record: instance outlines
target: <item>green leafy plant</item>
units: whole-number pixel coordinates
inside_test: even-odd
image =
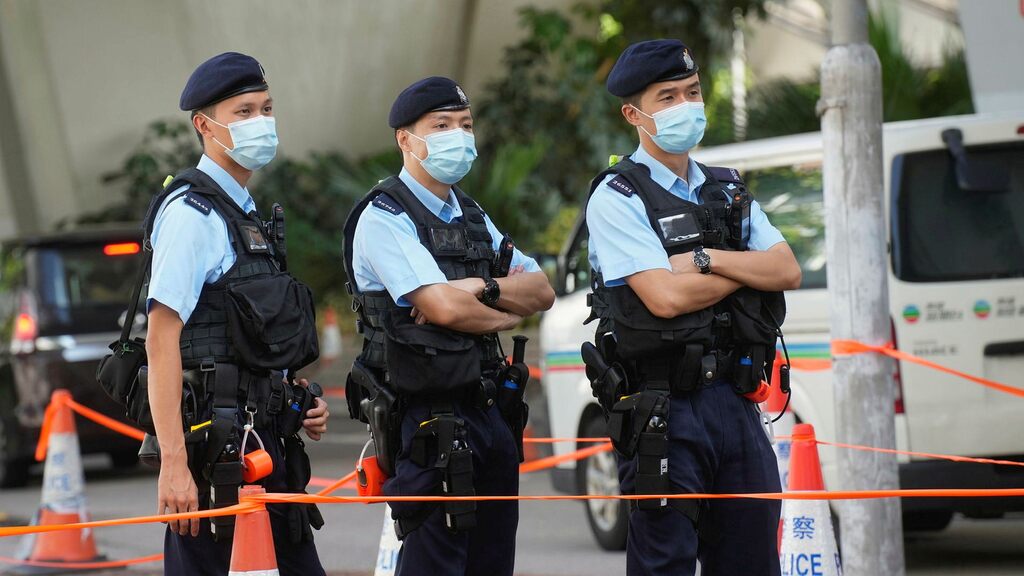
[[[963,49],[948,47],[940,65],[936,67],[924,66],[914,61],[900,41],[894,24],[877,15],[869,17],[869,40],[879,56],[882,78],[883,120],[888,122],[974,112]],[[820,75],[815,71],[809,80],[802,82],[782,80],[755,86],[751,92],[748,135],[752,139],[820,130],[820,122],[815,113],[815,107],[820,97]]]
[[[165,178],[178,172],[183,168],[197,164],[201,152],[191,125],[183,121],[159,120],[148,125],[139,146],[126,157],[119,169],[105,174],[102,179],[104,185],[113,190],[122,189],[123,200],[112,204],[98,211],[87,213],[75,219],[75,223],[84,224],[104,222],[141,222],[152,198],[163,188],[162,184]],[[71,222],[66,220],[58,225],[62,228],[68,226]]]

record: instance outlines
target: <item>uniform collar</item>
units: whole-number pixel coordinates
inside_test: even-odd
[[[247,189],[242,187],[233,177],[204,153],[198,163],[197,168],[212,178],[221,188],[243,211],[248,213],[255,208],[255,204]]]
[[[448,202],[443,201],[421,184],[403,167],[398,177],[410,190],[419,201],[433,214],[448,224],[453,220],[462,216],[462,210],[454,194],[453,190],[449,188]]]
[[[663,164],[650,155],[641,144],[632,155],[632,161],[647,166],[650,170],[651,178],[660,186],[678,196],[679,192],[686,191],[690,197],[685,199],[691,199],[696,198],[699,190],[706,181],[706,177],[693,158],[691,153],[689,160],[687,179],[682,179]]]

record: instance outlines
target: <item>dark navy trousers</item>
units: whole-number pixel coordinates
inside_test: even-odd
[[[627,551],[627,575],[632,576],[672,576],[693,575],[699,557],[702,576],[780,576],[777,542],[781,503],[769,500],[715,499],[700,511],[699,533],[691,519],[671,506],[656,510],[632,509],[629,520]],[[781,490],[776,459],[755,405],[735,393],[729,382],[717,382],[685,395],[671,396],[670,403],[668,468],[673,493],[742,493],[777,492]],[[620,457],[620,480],[623,493],[634,493],[636,460],[627,461]]]
[[[166,529],[164,546],[164,574],[171,576],[226,576],[229,572],[232,542],[228,541],[214,541],[208,519],[202,519],[198,537],[181,536]],[[281,576],[324,576],[325,572],[319,560],[315,545],[312,541],[296,544],[290,543],[287,504],[268,504],[266,507],[269,513],[277,562]],[[272,456],[274,471],[260,483],[269,492],[287,492],[284,468],[284,449],[282,441],[273,432],[257,429],[267,451]],[[200,505],[203,510],[209,508],[209,495],[200,495]],[[250,438],[246,448],[251,450],[256,443]]]
[[[409,518],[424,514],[429,514],[424,522],[405,536],[398,560],[396,576],[461,576],[468,575],[509,576],[513,574],[516,536],[518,521],[518,503],[514,501],[500,502],[477,502],[475,529],[453,534],[445,526],[443,508],[437,503],[396,502],[391,504],[394,518]],[[510,429],[495,406],[484,409],[465,401],[455,406],[455,415],[464,420],[467,431],[467,441],[472,451],[474,487],[477,495],[518,495],[518,451]],[[402,446],[396,462],[396,474],[384,484],[384,493],[390,496],[439,495],[443,472],[435,468],[421,468],[409,459],[411,440],[421,422],[431,418],[428,406],[414,404],[407,408],[402,421]]]

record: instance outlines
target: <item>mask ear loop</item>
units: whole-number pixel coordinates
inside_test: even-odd
[[[408,130],[402,130],[409,135],[422,141],[426,144],[426,139],[414,134]],[[419,158],[415,153],[410,150],[409,152],[416,160],[422,164],[423,159]],[[429,150],[428,153],[429,156]]]
[[[209,121],[228,130],[230,134],[230,128],[224,124],[220,123],[201,112],[199,113]],[[231,152],[234,148],[229,148],[219,141],[216,137],[211,135],[211,139],[215,141],[218,144],[222,146],[226,152]]]
[[[631,104],[629,106],[636,110],[640,114],[650,119],[654,120],[653,116],[645,113],[635,106],[636,105]],[[653,140],[654,136],[642,125],[636,125]]]

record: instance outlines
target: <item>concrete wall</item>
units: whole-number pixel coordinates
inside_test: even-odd
[[[139,141],[145,125],[158,118],[187,117],[177,109],[179,94],[193,68],[211,55],[230,50],[251,54],[264,64],[274,97],[282,154],[299,157],[311,150],[337,150],[352,154],[376,151],[393,141],[385,119],[394,96],[413,80],[435,74],[457,77],[471,96],[498,71],[502,47],[518,39],[515,10],[526,3],[547,7],[570,5],[571,0],[287,0],[0,0],[0,82],[11,93],[10,114],[5,116],[0,104],[0,128],[20,136],[1,140],[3,165],[21,164],[33,194],[18,200],[25,217],[12,219],[0,213],[0,236],[48,228],[59,220],[108,201],[101,176],[114,169]],[[0,177],[0,208],[16,191]],[[14,145],[21,147],[23,161],[15,159]]]
[[[773,0],[766,7],[769,16],[763,21],[752,18],[748,19],[747,60],[756,81],[768,81],[779,78],[811,78],[818,70],[830,44],[829,11],[830,2],[823,3],[818,0]],[[938,65],[947,49],[963,46],[963,38],[957,19],[958,0],[869,0],[870,9],[897,24],[896,30],[905,49],[915,61],[923,65]]]
[[[473,100],[486,82],[500,72],[502,49],[520,37],[516,9],[528,4],[544,8],[569,7],[574,0],[0,0],[0,237],[50,228],[58,221],[107,203],[110,193],[100,181],[139,143],[144,127],[155,119],[188,117],[176,109],[180,92],[193,68],[211,55],[230,50],[252,54],[264,64],[274,97],[282,154],[299,158],[312,150],[336,150],[355,155],[377,151],[393,142],[385,120],[394,95],[415,79],[434,74],[456,77]],[[806,11],[817,34],[775,21],[751,21],[747,52],[755,82],[782,77],[805,77],[818,67],[827,47],[819,29],[827,29],[826,15],[817,0],[788,0],[774,4]],[[956,35],[955,25],[937,25],[934,11],[920,6],[955,5],[958,0],[875,0],[882,5],[898,5],[904,39],[926,58]]]

